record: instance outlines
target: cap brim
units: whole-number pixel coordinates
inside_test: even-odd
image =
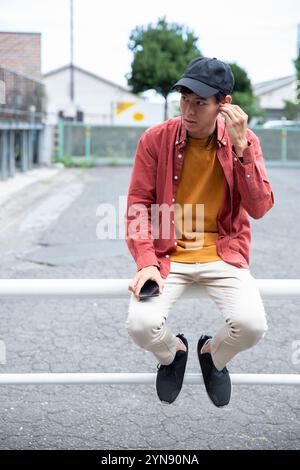
[[[177,87],[178,86],[184,86],[188,88],[197,95],[206,98],[215,94],[219,92],[219,90],[209,86],[204,83],[194,79],[185,77],[181,79],[171,88],[173,89]]]

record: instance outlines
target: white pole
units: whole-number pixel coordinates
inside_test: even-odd
[[[4,279],[0,281],[0,297],[25,297],[29,296],[42,297],[100,297],[125,298],[132,294],[128,290],[128,284],[132,279]],[[0,374],[0,384],[124,384],[143,384],[154,383],[157,374],[145,373],[45,373],[31,374]],[[253,385],[300,385],[300,374],[231,374],[232,384]],[[300,297],[300,279],[256,279],[257,285],[262,295],[277,297]],[[198,298],[208,296],[200,285],[193,285],[184,293],[183,298]],[[191,384],[203,384],[202,376],[198,374],[186,374],[184,383]]]
[[[20,373],[22,374],[15,373],[11,374],[0,374],[0,385],[5,385],[46,384],[151,384],[155,382],[156,374],[150,373]],[[230,374],[231,380],[233,384],[246,385],[300,385],[300,374]],[[199,374],[186,374],[184,382],[192,385],[203,384],[203,377]]]
[[[25,297],[29,296],[40,297],[90,297],[123,298],[129,297],[131,293],[128,288],[131,279],[0,279],[0,297]],[[300,297],[300,279],[255,279],[262,296],[281,297]],[[197,298],[208,297],[202,286],[194,284],[186,290],[182,297],[185,298]]]

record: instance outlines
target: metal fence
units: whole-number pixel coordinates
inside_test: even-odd
[[[265,161],[275,166],[300,166],[300,127],[297,127],[289,129],[283,127],[275,129],[266,129],[259,126],[253,128],[254,133],[259,137],[263,152]]]
[[[28,297],[50,298],[55,296],[61,299],[70,297],[75,298],[95,297],[106,298],[129,298],[128,285],[131,279],[2,279],[0,283],[0,298],[14,299]],[[149,373],[14,373],[12,374],[0,374],[0,385],[19,384],[113,384],[145,384],[154,383],[157,374]],[[255,279],[261,295],[280,298],[300,297],[300,279]],[[231,374],[232,383],[247,385],[300,385],[300,374],[250,374]],[[207,294],[203,286],[193,285],[187,289],[181,298],[206,298]],[[201,374],[186,374],[184,383],[193,384],[204,384]]]
[[[138,140],[147,127],[140,127],[108,126],[94,126],[60,120],[58,127],[58,137],[57,156],[60,160],[66,157],[83,157],[87,159],[94,158],[99,163],[132,163]]]
[[[16,168],[22,171],[31,170],[34,165],[42,162],[43,135],[44,127],[43,119],[45,115],[44,111],[45,101],[45,88],[42,82],[30,78],[0,66],[1,95],[0,108],[0,180],[4,180],[15,175]]]
[[[28,77],[6,68],[0,67],[0,79],[4,84],[4,103],[0,105],[0,120],[23,120],[31,122],[35,121],[40,122],[44,116],[45,98],[45,87],[42,82]]]
[[[61,120],[59,124],[58,137],[57,157],[62,160],[65,156],[90,159],[94,159],[100,164],[105,164],[111,162],[132,164],[135,153],[137,144],[140,137],[147,128],[139,127],[109,126],[95,126],[85,125],[81,123],[74,123]],[[273,129],[266,129],[259,126],[251,128],[260,139],[260,141],[266,163],[271,166],[300,166],[300,128],[287,129],[283,128]]]

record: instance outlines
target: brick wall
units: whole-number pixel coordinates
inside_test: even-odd
[[[9,68],[15,71],[39,80],[42,80],[41,69],[41,33],[0,32],[0,66]]]

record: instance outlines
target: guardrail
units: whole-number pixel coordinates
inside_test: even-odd
[[[128,286],[131,279],[1,279],[0,284],[0,298],[49,297],[84,298],[86,297],[128,298],[130,294],[128,290]],[[154,383],[156,374],[148,373],[23,373],[14,373],[12,374],[0,374],[0,385],[57,384],[145,384]],[[249,385],[300,385],[300,374],[231,374],[232,384]],[[262,296],[282,298],[280,297],[300,297],[300,279],[255,279]],[[207,295],[203,287],[194,284],[188,287],[181,298],[206,298]],[[202,374],[186,374],[184,382],[188,384],[203,384]]]
[[[0,279],[0,297],[45,297],[49,296],[54,297],[95,297],[118,298],[126,298],[129,296],[128,285],[132,279]],[[257,285],[260,291],[261,295],[275,297],[300,297],[300,279],[255,279]],[[181,298],[208,298],[205,290],[200,286],[195,284],[188,287]]]

